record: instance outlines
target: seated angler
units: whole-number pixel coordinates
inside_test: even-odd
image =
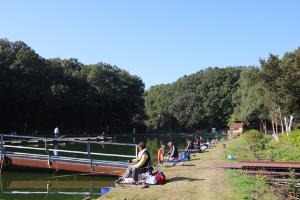
[[[169,148],[169,150],[167,154],[166,155],[166,156],[170,161],[178,159],[178,151],[176,147],[174,146],[173,142],[170,141],[168,144]]]
[[[194,148],[196,149],[200,149],[201,145],[201,144],[200,140],[196,138],[195,142],[194,143]]]
[[[188,139],[187,142],[187,146],[185,150],[188,151],[189,150],[193,150],[194,148],[194,143],[192,142],[193,141]]]
[[[134,163],[136,163],[128,168],[127,169],[125,175],[121,178],[116,181],[119,182],[120,182],[124,180],[124,178],[133,178],[133,182],[134,184],[138,183],[138,175],[146,172],[152,168],[151,163],[151,159],[150,155],[148,151],[145,147],[145,144],[142,142],[140,142],[138,146],[139,147],[139,151],[137,159],[133,159],[132,162]]]
[[[161,145],[161,147],[158,151],[157,158],[158,163],[156,164],[159,165],[163,166],[164,156],[164,151],[165,145]]]

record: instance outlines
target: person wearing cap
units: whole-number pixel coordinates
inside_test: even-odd
[[[167,154],[166,155],[169,159],[169,160],[173,161],[172,160],[178,159],[178,151],[176,147],[174,146],[173,142],[170,141],[168,144],[169,148],[169,150]]]
[[[127,169],[125,175],[121,178],[117,180],[117,183],[125,179],[123,178],[133,178],[133,183],[137,183],[139,174],[144,173],[150,168],[151,168],[151,159],[150,154],[146,148],[145,149],[145,144],[142,142],[140,142],[138,146],[139,150],[138,157],[130,161],[135,164],[133,165],[128,168]]]

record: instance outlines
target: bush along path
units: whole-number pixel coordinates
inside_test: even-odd
[[[160,169],[166,174],[167,182],[163,185],[157,185],[144,189],[138,189],[134,188],[126,189],[117,189],[99,198],[100,199],[125,199],[129,200],[134,199],[162,199],[183,200],[185,199],[190,200],[194,199],[196,200],[203,199],[207,200],[214,199],[212,200],[237,199],[233,188],[228,180],[229,176],[223,169],[217,169],[212,167],[214,162],[220,161],[224,158],[224,154],[222,144],[217,144],[214,148],[204,153],[192,154],[191,159],[192,160],[185,163],[193,166],[179,166],[155,168],[155,170]]]

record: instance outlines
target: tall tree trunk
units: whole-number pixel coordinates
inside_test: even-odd
[[[267,134],[266,120],[264,119],[260,119],[260,128],[261,132],[264,132],[264,134]]]
[[[285,127],[286,132],[288,133],[288,121],[287,117],[284,117],[284,121]]]
[[[292,115],[288,116],[290,117],[284,117],[284,123],[287,134],[291,131],[293,119],[294,119]]]
[[[273,134],[272,135],[277,142],[279,142],[279,137],[276,131],[275,123],[274,118],[272,115],[272,126]]]
[[[284,128],[283,121],[282,119],[280,120],[281,126],[281,134],[285,133],[284,132]]]
[[[263,132],[263,122],[261,118],[260,121],[260,131]]]
[[[274,120],[272,116],[271,122],[272,126],[272,133],[275,134]]]
[[[289,123],[288,128],[288,132],[291,132],[292,124],[294,117],[293,119],[293,115],[290,115]]]
[[[266,133],[267,135],[267,120],[264,120],[263,125],[265,135]]]
[[[276,135],[279,135],[278,130],[278,124],[276,120],[275,122],[275,126],[276,130],[274,131],[276,131]]]
[[[293,131],[292,130],[292,126],[293,120],[294,119],[293,115],[290,115],[290,119],[289,122],[290,120],[289,127],[289,132]]]
[[[278,111],[280,120],[279,118],[280,122],[281,128],[281,134],[285,133],[284,132],[284,129],[283,124],[281,110],[279,106]]]

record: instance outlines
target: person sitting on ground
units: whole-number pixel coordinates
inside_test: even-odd
[[[152,167],[151,164],[151,159],[150,154],[146,148],[145,149],[145,144],[142,142],[138,143],[139,151],[137,159],[134,159],[129,162],[131,162],[135,163],[135,164],[126,169],[125,175],[121,178],[116,181],[119,182],[120,182],[124,180],[124,178],[133,178],[133,184],[137,184],[138,182],[138,175],[142,173],[144,173]]]
[[[200,149],[200,140],[198,139],[196,139],[194,143],[195,150],[196,149]]]
[[[202,144],[203,143],[203,139],[201,135],[199,138],[199,142]]]
[[[158,151],[157,158],[158,164],[163,165],[164,157],[164,151],[165,145],[161,145],[161,147]]]
[[[178,159],[178,151],[176,147],[174,146],[173,142],[170,141],[168,144],[169,148],[169,150],[167,154],[166,155],[167,157],[170,161]]]
[[[192,141],[193,140],[189,140],[188,138],[187,143],[186,151],[194,149],[194,145]]]

